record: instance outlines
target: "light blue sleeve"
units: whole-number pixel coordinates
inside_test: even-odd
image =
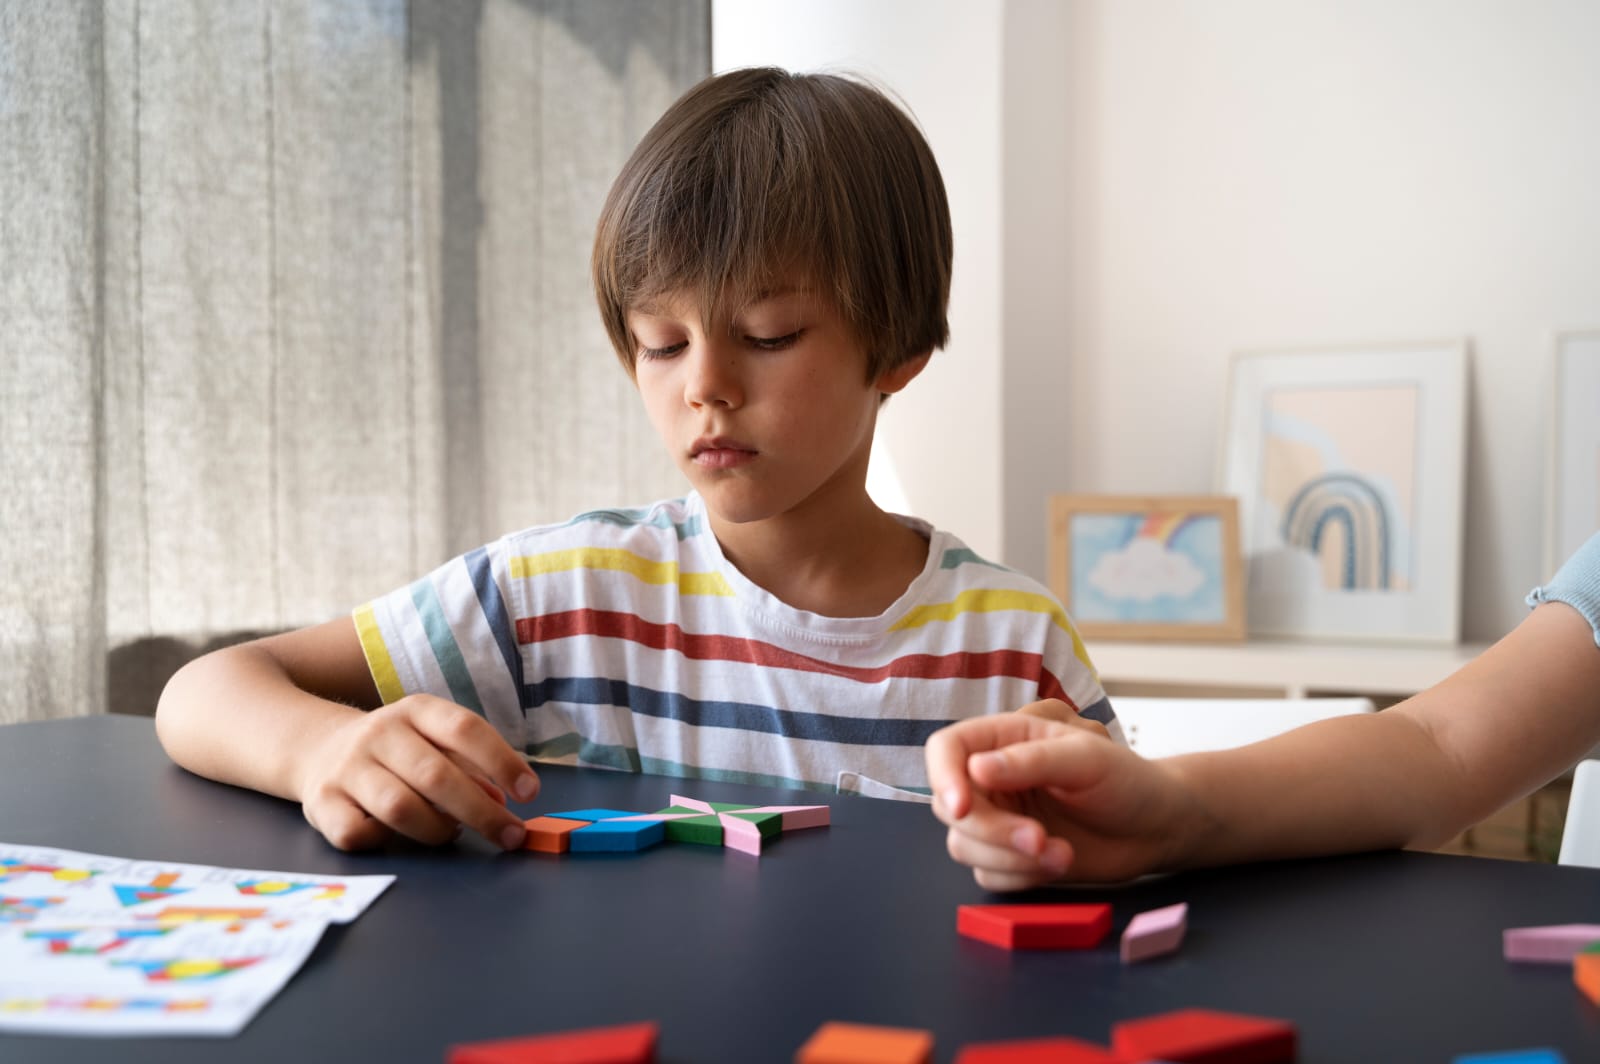
[[[1600,531],[1586,541],[1561,567],[1548,584],[1532,589],[1526,600],[1530,607],[1553,601],[1565,603],[1575,609],[1588,621],[1595,633],[1596,644],[1600,647]]]

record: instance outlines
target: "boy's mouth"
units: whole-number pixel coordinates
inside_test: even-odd
[[[706,469],[727,469],[739,466],[753,460],[759,454],[756,450],[737,441],[721,437],[701,437],[690,446],[689,454],[691,461]]]

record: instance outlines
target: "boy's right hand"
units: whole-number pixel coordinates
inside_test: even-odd
[[[493,797],[489,783],[522,802],[538,794],[539,781],[526,762],[485,719],[456,703],[419,693],[374,710],[349,715],[317,749],[306,764],[298,790],[306,819],[341,851],[376,847],[396,833],[431,845],[450,841],[464,824],[506,850],[521,848],[525,837],[524,822]]]

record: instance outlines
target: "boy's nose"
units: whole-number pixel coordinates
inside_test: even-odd
[[[694,346],[686,353],[689,357],[688,375],[685,385],[685,400],[692,407],[714,406],[737,407],[743,403],[743,389],[739,378],[737,353],[720,344],[707,343]]]

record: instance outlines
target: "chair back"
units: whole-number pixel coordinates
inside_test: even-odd
[[[1132,750],[1150,758],[1236,747],[1252,743],[1318,720],[1349,714],[1376,712],[1372,700],[1360,697],[1285,699],[1112,697],[1111,701]]]
[[[1573,773],[1572,784],[1558,858],[1558,864],[1600,868],[1600,760],[1589,759],[1579,762]]]

